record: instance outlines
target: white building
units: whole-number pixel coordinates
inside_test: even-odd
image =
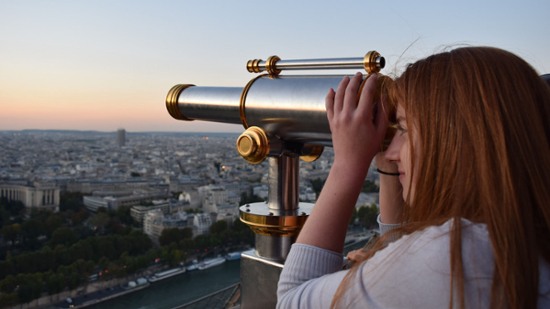
[[[83,198],[83,202],[86,208],[91,211],[96,213],[99,207],[104,207],[106,210],[110,208],[109,207],[107,200],[106,201],[103,197],[95,196],[84,196]]]
[[[154,242],[158,244],[158,239],[162,233],[163,229],[176,228],[182,229],[188,227],[193,230],[193,235],[197,234],[197,228],[193,224],[195,215],[191,214],[188,214],[184,212],[178,212],[174,214],[169,215],[165,215],[160,209],[156,209],[147,212],[144,216],[144,222],[143,229],[144,233],[148,235]]]
[[[197,228],[197,235],[206,235],[209,233],[209,229],[211,225],[212,224],[210,215],[203,213],[199,213],[194,215],[193,226],[194,224]]]
[[[224,188],[220,186],[212,185],[202,186],[198,188],[199,196],[201,200],[203,209],[204,208],[214,204],[220,205],[227,202],[228,198],[228,191]]]
[[[153,210],[157,210],[157,209],[161,210],[163,214],[169,214],[171,211],[171,205],[169,200],[156,200],[151,202],[154,204],[150,206],[144,206],[140,205],[134,206],[131,209],[131,215],[133,219],[142,224],[146,213]]]
[[[54,210],[58,210],[60,198],[60,190],[58,187],[48,186],[41,186],[37,187],[20,185],[0,184],[0,197],[4,197],[11,201],[20,201],[28,208],[36,207]]]
[[[157,240],[161,233],[163,229],[162,220],[164,216],[162,210],[158,209],[153,209],[145,213],[143,219],[143,230],[145,234],[149,235],[152,239]]]

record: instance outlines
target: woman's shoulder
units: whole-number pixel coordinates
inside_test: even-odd
[[[451,230],[454,222],[450,220],[439,226],[430,226],[423,230],[402,237],[374,255],[363,267],[365,272],[370,272],[376,269],[376,273],[385,273],[379,268],[387,268],[387,272],[391,273],[405,279],[409,276],[412,281],[417,276],[421,276],[425,279],[432,279],[434,283],[441,282],[448,284],[450,273]],[[465,278],[474,277],[492,278],[492,273],[494,265],[494,256],[486,225],[461,219],[461,239],[462,259]]]
[[[454,219],[451,219],[440,225],[427,227],[424,229],[402,237],[394,242],[390,243],[386,249],[379,251],[382,253],[388,254],[394,251],[401,251],[401,253],[413,253],[421,251],[426,254],[432,252],[440,252],[450,249],[451,233],[454,223]],[[465,219],[460,219],[461,233],[462,246],[469,244],[476,246],[485,247],[490,244],[489,236],[486,225],[482,223],[475,223]]]
[[[438,307],[447,307],[449,299],[441,296],[449,296],[449,285],[451,277],[450,256],[450,232],[454,221],[450,220],[439,226],[432,226],[420,231],[402,237],[378,252],[369,260],[361,265],[360,277],[370,280],[362,280],[365,293],[373,297],[382,296],[383,300],[378,299],[391,307],[419,307],[423,306]],[[489,238],[485,225],[473,223],[467,220],[461,220],[462,253],[467,299],[485,299],[487,294],[486,288],[490,293],[494,265],[494,261]],[[390,291],[405,297],[385,299],[384,294]],[[468,284],[472,279],[476,284]]]

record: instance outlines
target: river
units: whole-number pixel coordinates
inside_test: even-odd
[[[192,301],[227,287],[240,281],[240,260],[229,261],[221,265],[202,271],[198,270],[189,272],[151,284],[149,288],[98,304],[87,308],[95,309],[170,309]],[[362,247],[367,241],[363,241],[345,249],[345,253]]]

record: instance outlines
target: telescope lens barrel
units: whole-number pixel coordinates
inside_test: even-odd
[[[167,97],[166,102],[167,108],[171,116],[180,120],[199,120],[228,123],[240,124],[239,109],[240,98],[243,88],[235,87],[198,87],[194,86],[185,88],[180,91],[177,96],[173,95],[174,91],[180,89],[182,85],[177,85],[172,88]],[[179,118],[174,110],[178,110],[185,119]]]
[[[237,124],[242,123],[245,127],[256,126],[264,129],[268,136],[275,136],[283,140],[323,146],[332,146],[332,140],[331,133],[325,110],[325,98],[329,88],[337,89],[344,75],[281,76],[271,76],[266,75],[256,77],[245,88],[231,87],[185,87],[177,96],[172,89],[167,99],[167,107],[171,115],[176,119],[191,120],[195,119],[200,120]],[[183,117],[176,117],[174,110],[179,111]],[[391,80],[387,76],[378,80]],[[173,89],[178,89],[182,87],[177,85]]]

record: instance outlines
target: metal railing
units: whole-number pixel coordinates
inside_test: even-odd
[[[196,300],[177,307],[171,309],[192,309],[196,308],[207,309],[227,309],[235,307],[240,302],[241,290],[241,285],[242,284],[238,283],[225,288],[210,294]]]

